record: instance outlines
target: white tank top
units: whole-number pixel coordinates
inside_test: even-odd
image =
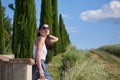
[[[47,60],[46,59],[47,52],[46,45],[44,44],[40,54],[40,58],[43,60]],[[36,58],[36,53],[37,47],[38,46],[34,45],[33,50],[33,58]]]

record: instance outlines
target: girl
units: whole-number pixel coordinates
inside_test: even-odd
[[[46,24],[42,24],[44,25],[40,25],[38,32],[38,36],[36,40],[35,41],[33,53],[33,57],[35,60],[35,64],[34,64],[32,69],[33,71],[32,70],[33,77],[32,75],[32,80],[38,80],[36,79],[40,78],[40,80],[45,80],[45,79],[49,80],[53,80],[53,79],[48,72],[46,68],[46,64],[45,64],[47,52],[47,49],[50,49],[52,44],[56,42],[57,40],[58,42],[58,38],[54,36],[50,35],[49,36],[50,31],[50,27]]]

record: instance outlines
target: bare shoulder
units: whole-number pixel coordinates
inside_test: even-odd
[[[44,42],[44,39],[42,37],[38,37],[35,41],[35,45],[37,46],[39,44]]]

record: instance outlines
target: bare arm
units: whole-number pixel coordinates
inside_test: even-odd
[[[40,75],[41,76],[41,72],[43,76],[41,77],[43,78],[44,78],[43,71],[41,64],[41,59],[40,55],[42,48],[44,44],[44,39],[42,38],[40,38],[37,43],[37,47],[36,56],[36,60],[39,71]]]
[[[58,40],[58,38],[52,35],[49,35],[50,39],[50,42],[53,43],[57,42]]]

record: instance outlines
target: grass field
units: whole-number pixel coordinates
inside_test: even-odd
[[[62,53],[58,55],[53,57],[52,62],[51,62],[48,64],[47,65],[48,70],[52,76],[53,76],[55,80],[120,80],[120,61],[117,60],[120,59],[118,56],[118,59],[117,59],[113,57],[115,55],[112,55],[105,51],[97,49],[93,49],[85,51],[86,50],[78,50],[74,47],[70,46],[66,51],[65,53]]]

